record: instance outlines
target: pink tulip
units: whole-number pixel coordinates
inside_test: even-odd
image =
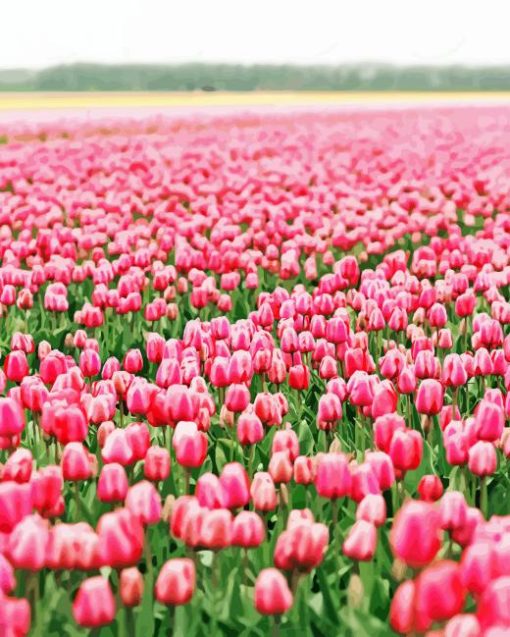
[[[440,547],[440,516],[433,504],[416,501],[409,501],[402,506],[398,512],[393,523],[390,539],[394,555],[413,568],[423,567],[433,560]]]
[[[73,616],[77,624],[89,628],[95,628],[109,624],[115,619],[115,600],[109,582],[101,576],[96,576],[85,580],[80,586],[73,604]]]
[[[161,603],[167,605],[180,605],[187,604],[193,596],[195,588],[195,567],[193,561],[187,558],[175,558],[167,561],[163,566],[156,581],[155,590],[155,598]]]
[[[443,405],[443,397],[444,393],[443,388],[440,382],[429,378],[422,381],[419,385],[415,400],[416,408],[419,413],[431,416],[436,415],[440,412]]]
[[[350,495],[351,490],[352,478],[347,459],[343,454],[337,453],[329,453],[320,457],[317,466],[315,481],[317,492],[320,496],[332,499],[341,498]]]
[[[377,530],[373,523],[363,519],[359,519],[351,528],[343,544],[342,550],[345,555],[353,560],[360,561],[368,561],[372,559],[375,553],[377,542]]]
[[[255,586],[255,608],[259,613],[267,615],[281,615],[285,613],[292,607],[293,601],[293,597],[285,578],[276,568],[268,568],[263,570],[258,574]]]

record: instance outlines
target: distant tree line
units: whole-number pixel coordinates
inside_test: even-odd
[[[459,66],[439,67],[425,66],[401,67],[368,63],[352,65],[332,66],[254,65],[212,64],[193,63],[174,65],[152,65],[144,64],[108,65],[80,63],[53,67],[38,71],[18,70],[0,71],[0,91],[16,90],[33,91],[196,91],[205,90],[232,91],[281,90],[292,91],[428,91],[489,91],[510,90],[510,67],[467,67]]]

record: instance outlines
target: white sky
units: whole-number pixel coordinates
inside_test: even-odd
[[[113,62],[171,62],[194,61],[323,63],[328,64],[369,60],[409,64],[464,64],[510,63],[510,2],[506,0],[160,0],[0,0],[2,23],[0,38],[0,67],[38,67],[80,61]]]

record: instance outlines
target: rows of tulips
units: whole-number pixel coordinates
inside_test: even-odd
[[[510,428],[510,302],[510,119],[505,109],[484,109],[235,117],[175,122],[164,120],[50,125],[6,130],[0,158],[0,636],[119,635],[420,635],[449,637],[504,636],[510,631]]]

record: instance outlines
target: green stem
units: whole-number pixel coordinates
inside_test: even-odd
[[[220,578],[220,571],[219,554],[213,550],[213,552],[211,567],[211,609],[212,631],[212,635],[218,634],[218,614],[216,604],[216,592],[218,589]]]
[[[190,491],[190,470],[186,467],[184,467],[184,495],[188,495]]]
[[[77,522],[80,518],[80,514],[82,513],[82,508],[79,483],[80,482],[76,481],[73,484],[74,497],[76,509],[76,516]]]
[[[465,327],[463,343],[463,348],[464,352],[467,352],[468,340],[469,322],[469,318],[465,316],[465,324],[464,329]]]
[[[253,465],[255,453],[255,445],[250,445],[249,455],[248,460],[248,475],[250,479],[252,478],[253,474]]]
[[[465,465],[460,468],[462,480],[461,483],[461,490],[464,494],[468,505],[472,506],[471,496],[469,484],[469,471],[467,465]]]
[[[40,630],[39,601],[40,597],[39,582],[39,573],[35,571],[28,571],[26,579],[26,592],[30,605],[32,621],[32,635],[35,637],[40,635]]]
[[[398,510],[398,498],[397,485],[396,481],[392,484],[391,489],[392,511],[392,517],[394,518]]]
[[[412,395],[408,393],[407,398],[407,426],[414,429],[413,425],[412,412]]]
[[[126,619],[127,631],[128,637],[136,637],[136,627],[134,615],[132,607],[126,607]]]
[[[144,554],[146,563],[147,573],[151,582],[153,581],[153,572],[152,557],[150,540],[149,531],[149,527],[147,527],[145,531],[144,546]]]
[[[281,618],[279,615],[275,615],[273,619],[271,633],[272,637],[278,637],[280,633],[280,624]]]
[[[403,503],[405,498],[405,494],[404,481],[405,473],[397,484],[398,498],[399,508]]]
[[[488,497],[487,480],[487,476],[482,476],[480,486],[480,508],[483,515],[486,520],[488,517]]]
[[[116,605],[117,611],[117,621],[118,637],[127,637],[127,625],[126,610],[124,609],[120,595],[120,571],[118,571],[117,575],[117,586],[115,594]]]
[[[453,391],[452,398],[452,418],[455,419],[455,414],[458,403],[458,396],[459,388],[455,387]]]
[[[244,585],[248,585],[249,579],[249,556],[248,549],[245,548],[241,550],[243,554],[242,561],[242,582]]]
[[[164,428],[164,430],[166,441],[167,446],[170,456],[172,455],[172,446],[173,428],[169,426],[168,426]]]
[[[176,606],[172,605],[168,607],[169,609],[169,629],[168,636],[174,636],[175,634],[175,622]]]
[[[333,538],[332,545],[333,552],[334,554],[335,566],[337,573],[340,569],[341,564],[340,562],[341,548],[339,534],[339,526],[338,522],[339,510],[339,503],[337,498],[335,498],[331,501],[332,515],[332,534]]]

